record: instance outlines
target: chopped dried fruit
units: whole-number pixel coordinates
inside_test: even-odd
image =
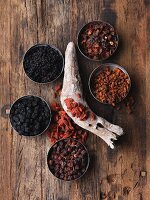
[[[87,132],[73,122],[72,120],[62,108],[58,103],[54,102],[51,104],[52,116],[52,120],[50,130],[48,134],[52,143],[53,143],[60,139],[67,138],[69,137],[74,138],[78,140],[81,140],[81,142],[85,142],[87,138]]]
[[[48,163],[50,171],[57,177],[60,179],[70,181],[70,180],[74,180],[78,178],[84,174],[87,169],[88,165],[88,154],[86,149],[82,144],[75,140],[70,138],[71,139],[66,139],[58,141],[50,150],[48,156]]]
[[[92,22],[88,24],[81,30],[81,31],[79,35],[79,46],[82,52],[89,58],[98,60],[105,59],[109,57],[113,54],[116,49],[118,45],[118,36],[116,32],[113,27],[109,24],[104,22]]]
[[[72,98],[66,98],[64,101],[67,107],[68,111],[70,111],[73,117],[81,118],[79,119],[82,121],[86,120],[89,116],[88,110],[85,106],[80,103],[75,102]]]
[[[66,98],[64,102],[65,102],[67,107],[68,111],[70,111],[73,117],[77,117],[78,118],[82,121],[84,121],[88,119],[89,116],[93,122],[96,118],[96,115],[92,112],[87,110],[89,109],[80,103],[75,102],[72,98]]]
[[[122,70],[118,68],[112,69],[108,66],[105,67],[105,68],[101,70],[99,74],[95,76],[92,83],[91,84],[91,89],[93,94],[100,102],[105,103],[112,104],[110,105],[114,106],[124,98],[126,97],[130,88],[130,83],[131,85],[129,78]]]

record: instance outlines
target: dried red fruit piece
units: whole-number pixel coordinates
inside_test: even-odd
[[[110,105],[114,106],[123,99],[127,94],[129,90],[130,86],[130,80],[128,76],[122,70],[118,68],[112,69],[108,66],[101,70],[100,72],[95,78],[94,76],[93,84],[91,87],[92,91],[94,95],[100,102],[105,103],[112,104]]]
[[[71,119],[58,103],[54,102],[51,104],[52,116],[52,121],[49,133],[48,134],[49,137],[52,143],[54,143],[58,140],[64,138],[72,137],[73,138],[80,140],[81,142],[85,142],[87,138],[87,132],[73,122]],[[76,105],[75,103],[74,105]]]
[[[79,35],[80,38],[79,39],[80,43],[79,44],[82,51],[85,55],[92,59],[101,60],[101,59],[105,59],[112,55],[116,49],[118,45],[118,36],[116,32],[112,26],[110,24],[102,22],[94,22],[87,24],[81,31]]]
[[[88,117],[88,111],[86,107],[80,103],[75,102],[72,98],[66,98],[64,101],[67,107],[68,111],[70,111],[73,117],[81,118],[79,119],[82,121],[83,121],[87,119]]]

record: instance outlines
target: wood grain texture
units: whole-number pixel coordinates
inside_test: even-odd
[[[100,192],[106,192],[108,195],[106,199],[111,200],[110,196],[114,191],[116,194],[115,200],[150,200],[150,190],[150,125],[150,42],[150,15],[149,11],[150,7],[150,0],[88,0],[84,1],[74,0],[0,0],[0,39],[0,106],[1,110],[0,123],[0,200],[101,200],[100,196]],[[87,101],[92,109],[97,114],[103,116],[108,120],[121,126],[125,129],[126,135],[120,138],[118,147],[114,150],[110,150],[103,141],[90,133],[87,145],[91,156],[91,162],[90,167],[86,175],[80,180],[70,183],[65,183],[54,178],[48,171],[46,160],[50,144],[46,134],[32,138],[26,138],[17,135],[10,125],[8,118],[4,115],[3,110],[4,106],[10,105],[18,98],[23,95],[30,94],[39,95],[51,103],[52,99],[53,89],[57,83],[45,85],[38,85],[30,81],[24,73],[22,65],[22,59],[25,52],[32,45],[38,43],[49,43],[57,46],[64,54],[66,46],[69,41],[76,41],[77,34],[80,28],[86,23],[90,21],[99,19],[106,20],[112,24],[117,28],[120,39],[120,45],[114,56],[107,60],[119,64],[125,67],[131,76],[132,82],[132,94],[136,100],[134,114],[128,115],[125,108],[118,111],[108,106],[101,105],[94,101],[89,92],[87,82],[91,71],[100,64],[86,60],[78,51],[79,66]],[[108,183],[107,176],[112,175],[113,173],[116,177],[115,183]],[[124,195],[124,189],[127,186],[132,189],[128,195]],[[140,171],[147,171],[147,177],[140,177]],[[62,77],[57,81],[62,83]]]

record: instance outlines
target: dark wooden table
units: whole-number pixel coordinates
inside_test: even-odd
[[[0,125],[0,200],[101,200],[100,193],[106,193],[108,200],[114,199],[119,200],[150,200],[150,182],[149,178],[150,162],[150,81],[150,11],[150,0],[59,0],[0,0],[0,25],[1,29],[0,34],[0,104],[1,108]],[[125,67],[131,76],[133,86],[131,92],[135,99],[135,105],[133,114],[128,114],[125,107],[118,111],[111,107],[97,104],[91,96],[88,90],[87,81],[92,70],[100,64],[86,60],[78,51],[79,66],[88,103],[95,112],[108,120],[121,126],[125,129],[125,135],[120,139],[116,150],[111,150],[102,140],[90,133],[87,145],[91,156],[91,162],[90,167],[86,175],[80,180],[70,183],[61,182],[56,179],[49,173],[46,162],[48,149],[50,148],[50,143],[46,133],[38,137],[30,138],[22,137],[17,135],[10,125],[8,117],[4,112],[5,108],[12,104],[16,99],[24,95],[29,94],[39,95],[51,103],[52,99],[53,89],[58,82],[62,82],[61,78],[56,83],[45,85],[39,85],[32,82],[25,76],[22,65],[22,59],[25,52],[32,45],[38,43],[47,43],[55,45],[64,53],[66,46],[69,41],[77,42],[77,34],[82,25],[90,21],[99,19],[106,20],[112,24],[117,28],[120,39],[119,47],[114,56],[108,61],[120,64]],[[141,171],[147,172],[145,176],[141,176]],[[116,197],[110,198],[114,193]],[[107,180],[112,177],[114,180]]]

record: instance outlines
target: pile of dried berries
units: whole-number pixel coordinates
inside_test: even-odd
[[[89,158],[86,148],[79,142],[73,139],[65,139],[58,141],[50,150],[48,154],[48,164],[49,168],[53,175],[60,179],[68,181],[77,179],[78,178],[82,176],[86,171],[88,166]]]
[[[72,98],[66,98],[65,101],[65,103],[67,107],[68,111],[70,111],[73,117],[81,118],[80,119],[81,121],[85,121],[88,117],[88,111],[86,107],[80,103],[75,102]]]
[[[50,82],[54,80],[61,74],[63,67],[63,58],[59,50],[49,45],[42,45],[38,44],[40,45],[36,45],[30,48],[25,55],[23,63],[24,67],[24,69],[29,78],[39,83],[45,83]]]
[[[91,83],[91,90],[93,94],[100,102],[105,103],[112,104],[110,105],[115,106],[115,104],[119,102],[123,99],[125,98],[129,91],[131,82],[130,81],[129,76],[122,71],[122,70],[118,68],[110,69],[109,66],[101,70],[99,74],[96,76],[94,78]]]
[[[94,113],[89,111],[88,111],[87,107],[86,107],[80,103],[75,102],[72,98],[66,98],[65,101],[65,103],[69,112],[71,112],[72,116],[75,117],[79,118],[82,121],[88,120],[86,119],[89,117],[92,119],[90,120],[95,120],[95,116],[96,117]]]
[[[102,22],[91,22],[83,27],[83,28],[79,34],[79,35],[78,41],[79,47],[83,53],[84,54],[88,57],[92,59],[98,60],[105,59],[111,56],[115,51],[118,45],[118,36],[114,29],[110,24]]]
[[[55,102],[54,101],[51,105],[52,115],[52,120],[51,124],[50,131],[48,134],[52,143],[54,143],[58,140],[64,138],[66,138],[70,137],[78,140],[79,141],[84,143],[86,141],[87,137],[87,131],[84,130],[73,122],[72,120],[62,108],[60,105]]]
[[[50,122],[51,116],[50,110],[46,102],[40,98],[35,96],[24,96],[17,100],[13,105],[10,111],[10,121],[13,127],[19,134],[27,136],[33,136],[37,135],[41,133],[46,129]]]

